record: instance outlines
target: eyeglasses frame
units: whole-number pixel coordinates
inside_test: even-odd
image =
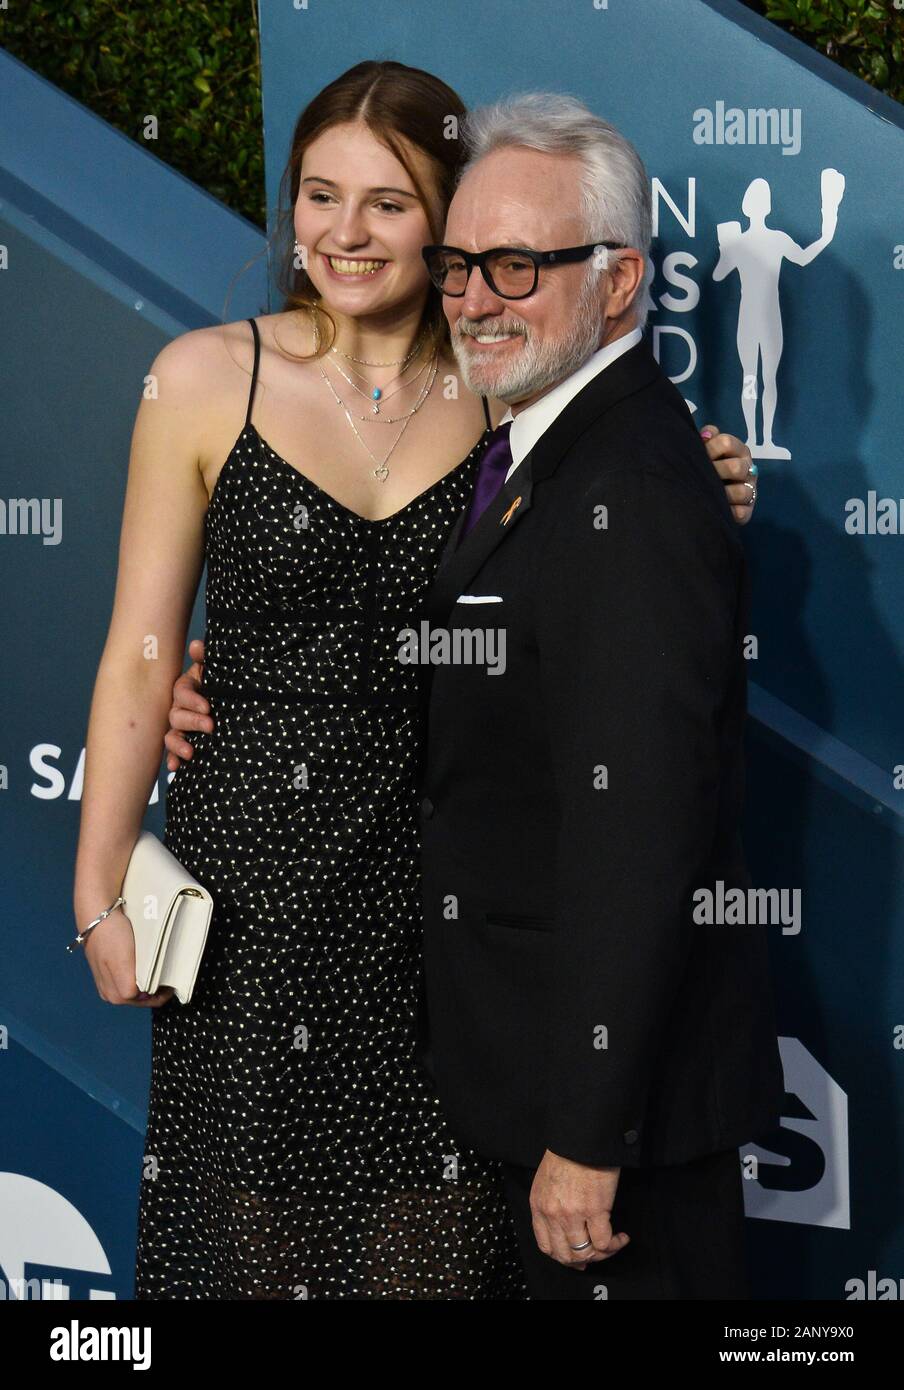
[[[463,297],[467,291],[467,286],[475,266],[479,267],[485,282],[494,294],[503,299],[516,300],[528,297],[535,292],[539,281],[539,271],[542,266],[565,263],[573,263],[585,260],[600,247],[610,250],[625,249],[626,244],[607,241],[599,241],[582,246],[563,248],[542,252],[529,248],[513,246],[496,247],[477,253],[470,253],[458,247],[442,244],[421,247],[421,253],[429,272],[429,259],[440,251],[453,252],[462,258],[467,267],[467,278],[464,289],[459,294],[453,294],[438,285],[431,274],[431,283],[446,297]],[[486,262],[490,257],[506,252],[511,252],[531,260],[534,266],[534,278],[532,288],[523,294],[507,295],[498,290],[492,279]]]

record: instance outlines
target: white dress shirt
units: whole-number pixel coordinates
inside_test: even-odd
[[[516,415],[509,409],[499,422],[513,421],[508,441],[513,461],[506,475],[507,481],[540,438],[572,398],[578,394],[597,374],[642,340],[642,328],[636,328],[627,334],[605,345],[592,354],[582,366]]]

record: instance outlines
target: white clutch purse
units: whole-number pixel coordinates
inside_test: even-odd
[[[207,937],[213,906],[213,898],[184,868],[176,858],[151,831],[142,831],[132,852],[122,885],[123,909],[132,925],[135,941],[136,979],[140,990],[151,994],[171,986],[182,1005],[190,1002]]]

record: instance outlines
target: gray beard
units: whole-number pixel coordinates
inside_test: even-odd
[[[602,331],[596,289],[596,274],[592,273],[585,282],[576,308],[573,328],[565,341],[532,342],[528,336],[516,361],[503,371],[489,363],[477,367],[468,360],[467,352],[458,336],[453,339],[453,350],[465,385],[471,392],[495,397],[507,402],[515,401],[543,390],[563,380],[583,365],[599,346]]]

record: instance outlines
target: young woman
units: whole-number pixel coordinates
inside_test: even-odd
[[[170,994],[138,996],[130,923],[117,911],[90,932],[85,950],[102,999],[153,1008],[152,1078],[139,1218],[136,1296],[141,1299],[517,1299],[525,1297],[516,1244],[495,1167],[456,1145],[418,1060],[420,914],[415,770],[420,736],[416,670],[397,661],[397,632],[413,620],[452,524],[466,502],[489,430],[505,409],[461,391],[439,299],[429,283],[419,248],[440,241],[460,151],[443,131],[464,105],[439,78],[395,63],[362,63],[332,83],[301,113],[286,173],[298,260],[284,312],[187,333],[165,346],[151,367],[157,398],[142,401],[134,430],[114,611],[91,705],[74,908],[80,928],[116,898],[159,765],[159,745],[203,563],[207,560],[205,694],[216,719],[191,715],[192,740],[172,742],[165,843],[214,896],[215,913],[193,1000],[183,1008]],[[726,437],[709,447],[725,478],[747,474],[742,446]],[[729,493],[741,516],[752,488],[737,484]]]

